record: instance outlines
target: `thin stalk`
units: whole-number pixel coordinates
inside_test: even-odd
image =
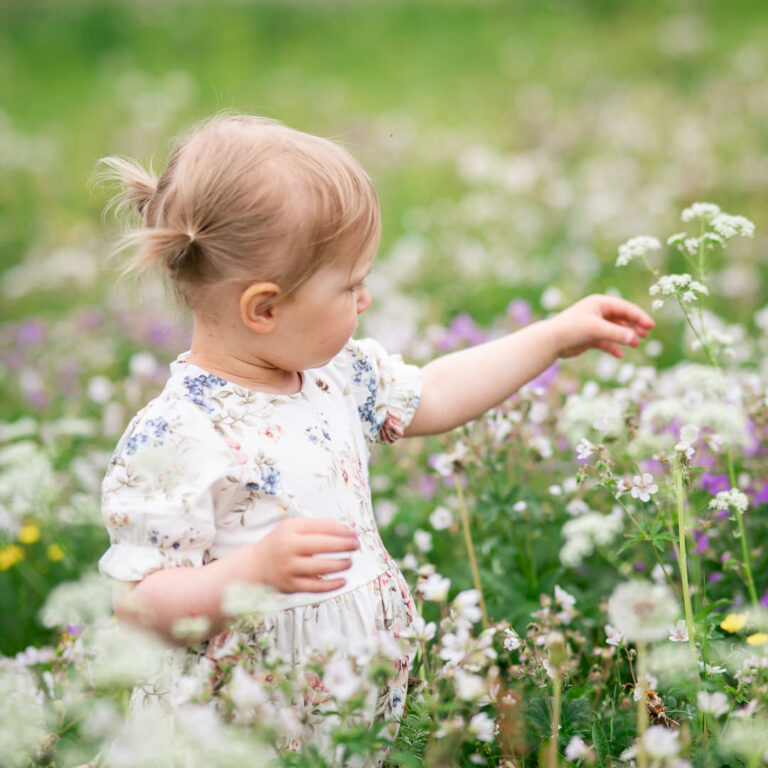
[[[644,736],[648,726],[648,715],[645,690],[642,686],[647,685],[646,662],[646,648],[644,644],[639,644],[637,648],[638,674],[636,685],[641,687],[642,694],[637,701],[636,714],[636,738],[638,750],[637,755],[637,762],[638,768],[647,768],[648,764],[644,741]]]
[[[562,702],[562,678],[560,668],[554,669],[553,686],[553,708],[551,720],[551,729],[547,763],[549,768],[558,768],[559,736]]]
[[[689,642],[692,652],[696,657],[696,651],[693,616],[688,578],[685,525],[685,500],[682,469],[678,463],[675,467],[674,471],[676,487],[678,526],[679,552],[679,563],[681,575],[686,626],[687,626]]]
[[[480,598],[480,605],[482,613],[482,623],[483,629],[488,629],[488,619],[483,591],[473,545],[471,533],[469,516],[464,498],[460,474],[455,475],[458,502],[464,537],[470,563],[474,586],[478,590]]]
[[[746,531],[743,521],[742,513],[736,511],[736,517],[739,534],[742,557],[747,587],[753,608],[758,609],[759,605],[753,578],[751,566],[751,561]],[[730,445],[727,449],[727,456],[729,477],[730,483],[732,488],[737,488],[737,483]]]

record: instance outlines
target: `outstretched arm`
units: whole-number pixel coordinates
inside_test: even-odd
[[[601,349],[619,358],[624,357],[619,345],[637,346],[655,322],[640,308],[624,299],[601,295],[591,295],[551,318],[535,323],[502,338],[437,358],[423,368],[422,397],[413,419],[405,432],[406,436],[435,434],[447,431],[476,418],[504,400],[542,372],[560,357],[570,357],[592,348]]]

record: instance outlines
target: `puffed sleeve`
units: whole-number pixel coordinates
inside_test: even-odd
[[[356,401],[358,412],[368,443],[381,442],[390,443],[401,437],[414,415],[421,396],[421,371],[417,366],[404,363],[400,355],[390,355],[376,340],[365,339],[350,342],[345,349],[351,376],[352,394]]]
[[[159,415],[156,410],[148,409],[132,422],[118,445],[105,477],[102,488],[102,516],[110,538],[110,546],[99,562],[99,570],[106,575],[122,581],[139,581],[153,571],[171,567],[204,565],[209,559],[209,550],[214,539],[216,511],[226,500],[232,484],[225,452],[217,451],[217,435],[195,429],[194,419]]]

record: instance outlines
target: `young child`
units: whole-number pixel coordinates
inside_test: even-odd
[[[414,619],[415,609],[405,581],[381,542],[373,515],[367,465],[373,442],[444,432],[482,415],[560,358],[596,347],[621,358],[620,345],[636,346],[654,323],[640,308],[619,298],[592,295],[557,315],[502,338],[439,358],[419,370],[370,340],[352,341],[358,317],[372,301],[364,282],[373,265],[379,241],[380,215],[374,186],[360,165],[338,145],[256,116],[217,117],[197,127],[178,144],[158,181],[132,162],[107,157],[110,174],[124,184],[122,204],[136,207],[144,225],[127,239],[139,248],[135,268],[160,267],[194,316],[192,348],[177,358],[163,392],[135,416],[118,445],[103,484],[103,514],[112,544],[99,563],[102,573],[133,586],[130,597],[115,606],[120,618],[152,629],[173,643],[175,622],[193,616],[208,620],[208,650],[225,646],[227,625],[221,602],[227,586],[235,582],[260,583],[276,589],[280,607],[265,625],[279,651],[297,663],[325,631],[341,634],[352,643],[386,630],[402,633]],[[376,715],[397,719],[402,710],[410,660],[406,657],[376,705]]]

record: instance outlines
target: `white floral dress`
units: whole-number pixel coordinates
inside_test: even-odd
[[[351,341],[327,366],[302,373],[302,390],[292,395],[263,394],[224,380],[188,363],[188,352],[171,365],[171,376],[162,393],[136,415],[118,444],[103,484],[102,513],[112,544],[99,562],[101,572],[115,579],[134,583],[159,568],[200,566],[266,536],[278,523],[292,516],[333,518],[356,531],[360,542],[342,589],[323,594],[297,593],[277,595],[280,607],[263,626],[282,655],[297,664],[322,636],[341,634],[354,643],[388,629],[396,638],[414,619],[415,609],[405,581],[383,545],[373,515],[367,465],[371,446],[376,441],[392,442],[410,422],[420,399],[420,370],[387,353],[373,340]],[[398,718],[404,705],[410,659],[407,653],[397,665],[398,674],[380,694],[373,717]],[[208,643],[209,659],[228,645],[225,634]]]

